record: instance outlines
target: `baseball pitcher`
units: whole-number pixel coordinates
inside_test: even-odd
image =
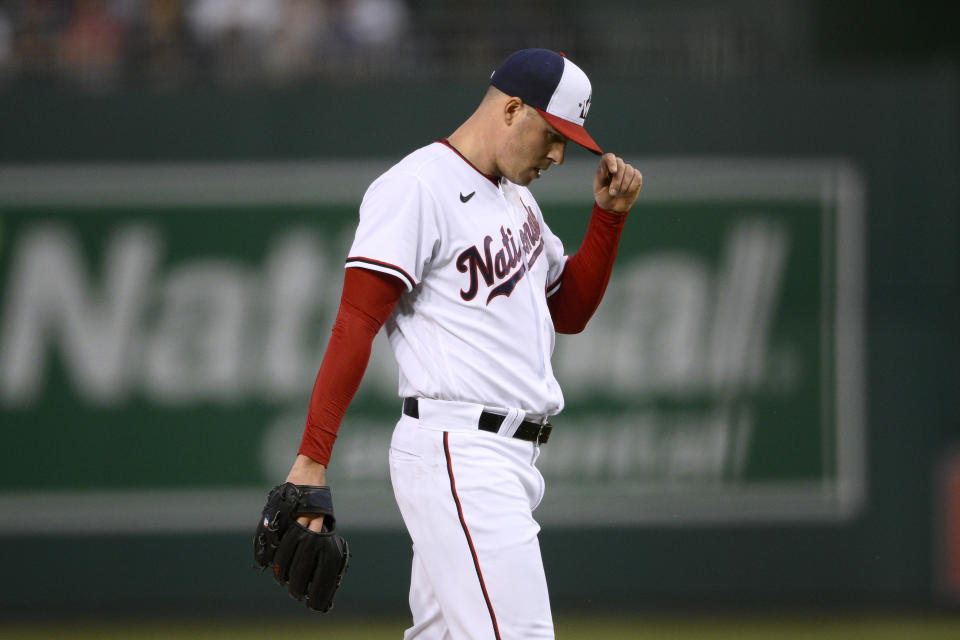
[[[349,546],[337,532],[332,499],[324,477],[340,422],[363,377],[374,338],[383,325],[400,369],[398,418],[388,453],[395,498],[414,546],[409,599],[413,621],[404,638],[509,639],[554,638],[554,630],[533,512],[544,495],[544,480],[536,465],[540,449],[553,436],[551,418],[563,410],[564,399],[550,362],[556,333],[580,333],[598,306],[608,283],[625,219],[643,184],[640,172],[617,156],[603,152],[584,127],[593,94],[586,74],[562,54],[538,48],[513,53],[491,76],[489,89],[474,113],[450,135],[411,153],[375,180],[363,197],[355,239],[347,257],[341,305],[314,387],[299,453],[285,483],[271,490],[253,541],[256,562],[312,609],[328,611],[348,563]],[[569,140],[601,156],[593,182],[593,209],[585,239],[572,255],[552,232],[528,185],[563,160]]]

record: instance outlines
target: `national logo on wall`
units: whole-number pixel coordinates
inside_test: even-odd
[[[295,454],[314,380],[338,305],[344,263],[364,188],[388,163],[330,162],[277,171],[269,165],[78,168],[30,167],[0,183],[0,413],[6,446],[0,454],[0,505],[19,516],[0,523],[6,532],[52,530],[66,517],[78,532],[248,530],[266,489],[284,476]],[[538,462],[547,480],[547,496],[534,514],[543,523],[653,526],[729,522],[843,521],[854,516],[865,500],[863,340],[863,181],[845,161],[638,159],[646,184],[629,218],[605,300],[583,334],[558,337],[553,363],[567,403]],[[341,516],[355,526],[400,528],[386,469],[390,431],[400,414],[396,367],[383,336],[379,337],[363,384],[339,434],[330,472]],[[595,165],[571,161],[536,185],[535,192],[549,226],[573,253],[583,235],[591,209],[576,180],[588,185]],[[95,508],[108,500],[108,514]]]

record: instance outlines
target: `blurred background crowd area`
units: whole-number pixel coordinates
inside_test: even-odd
[[[559,49],[608,76],[656,76],[719,79],[814,70],[834,63],[892,61],[954,57],[958,53],[955,3],[904,0],[836,2],[826,0],[632,1],[616,0],[599,3],[552,0],[0,0],[0,91],[37,84],[104,92],[131,87],[165,90],[194,86],[245,87],[292,86],[320,81],[359,82],[410,76],[437,80],[492,69],[511,49],[533,45]]]

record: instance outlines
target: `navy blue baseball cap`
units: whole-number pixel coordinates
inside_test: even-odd
[[[552,126],[569,139],[595,153],[602,154],[602,150],[583,127],[591,104],[592,90],[590,81],[582,70],[562,54],[550,50],[533,48],[521,50],[510,55],[502,65],[492,73],[490,84],[509,96],[516,97],[537,110]]]

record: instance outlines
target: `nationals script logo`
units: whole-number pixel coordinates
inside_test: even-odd
[[[528,216],[519,233],[519,247],[512,230],[500,226],[500,238],[503,246],[495,255],[491,254],[492,237],[488,235],[483,239],[483,253],[474,245],[457,256],[456,265],[459,272],[469,274],[469,284],[467,288],[460,291],[461,298],[466,301],[473,300],[478,293],[480,277],[489,288],[496,282],[500,282],[489,291],[486,302],[487,306],[497,296],[509,297],[526,272],[534,263],[542,252],[544,246],[539,223],[529,206],[525,206]],[[524,263],[523,254],[530,256]]]

